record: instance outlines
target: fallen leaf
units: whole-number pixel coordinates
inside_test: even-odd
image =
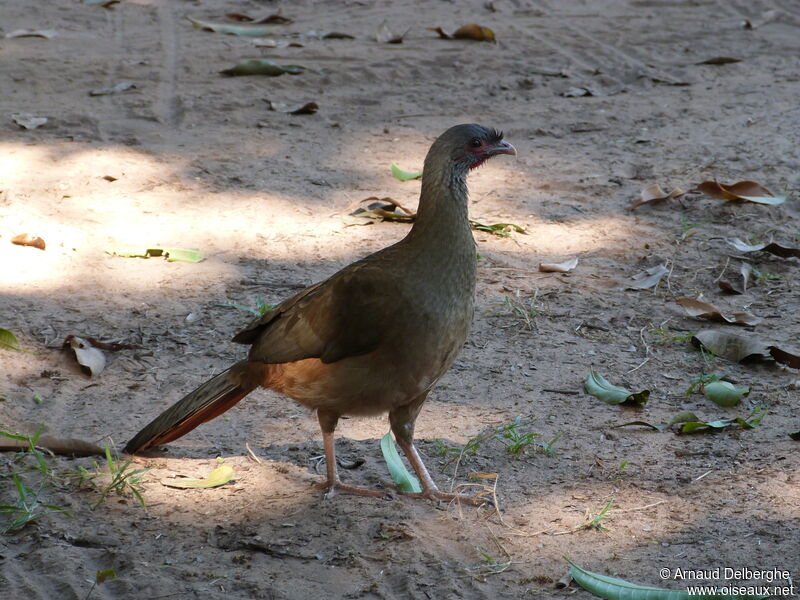
[[[116,579],[117,577],[116,573],[114,569],[105,569],[96,571],[96,576],[95,582],[98,586],[102,584],[108,579]]]
[[[247,59],[230,68],[219,72],[227,76],[250,76],[255,75],[278,76],[285,74],[298,75],[307,69],[305,67],[297,65],[279,65],[267,59]]]
[[[657,265],[637,274],[632,277],[633,283],[628,283],[625,289],[648,289],[656,286],[663,276],[669,272],[665,265]]]
[[[487,27],[475,24],[468,24],[457,29],[452,35],[453,38],[458,39],[466,39],[478,41],[496,42],[495,34],[493,30]]]
[[[378,43],[399,44],[403,42],[404,36],[408,33],[408,28],[404,33],[400,34],[395,33],[390,30],[386,21],[383,21],[378,28],[376,35],[376,40]]]
[[[551,272],[566,273],[572,270],[577,266],[579,260],[577,257],[560,263],[540,263],[538,270],[541,272]]]
[[[703,385],[703,394],[712,401],[717,404],[724,407],[732,407],[738,404],[742,397],[749,395],[751,387],[735,387],[732,383],[725,381],[714,381]]]
[[[700,319],[705,319],[739,325],[752,326],[756,325],[763,320],[747,312],[735,312],[732,317],[726,316],[712,304],[695,299],[686,297],[676,299],[676,302],[684,308],[689,316]]]
[[[523,227],[513,223],[502,223],[486,224],[470,219],[469,222],[471,226],[474,230],[487,232],[502,237],[508,237],[513,232],[527,234],[526,230]]]
[[[790,352],[772,344],[740,335],[712,330],[703,330],[692,336],[692,343],[697,346],[701,345],[716,355],[735,362],[740,362],[751,359],[764,359],[771,358],[776,361],[796,369],[800,368],[800,355],[794,352]]]
[[[79,439],[71,438],[58,438],[47,435],[40,435],[35,442],[35,446],[45,448],[54,454],[72,456],[102,456],[105,454],[104,449],[93,443]],[[13,435],[0,431],[0,451],[16,451],[29,449],[29,436],[21,435]]]
[[[0,328],[0,348],[8,349],[12,350],[21,351],[22,349],[19,345],[18,340],[14,333],[6,329]]]
[[[326,32],[319,35],[319,39],[345,39],[349,40],[356,39],[353,35],[341,32],[331,31],[333,32]]]
[[[721,184],[716,181],[706,181],[701,183],[696,186],[695,190],[713,198],[724,199],[730,201],[747,201],[760,204],[773,205],[777,205],[781,204],[786,200],[785,196],[774,196],[770,190],[763,186],[753,181],[746,180],[729,185]]]
[[[700,62],[694,63],[696,65],[721,65],[742,62],[742,59],[724,56],[717,56],[705,60]]]
[[[427,29],[432,31],[436,33],[443,39],[452,39],[452,36],[448,34],[440,27],[428,27]]]
[[[749,278],[752,271],[752,266],[747,262],[742,262],[740,266],[740,274],[742,278],[741,287],[731,282],[722,280],[718,282],[719,287],[724,291],[735,294],[742,294],[746,292]]]
[[[416,213],[402,206],[396,201],[388,197],[380,198],[373,196],[360,200],[359,204],[370,202],[366,208],[358,208],[350,215],[375,219],[380,221],[401,222],[411,222],[416,218]],[[404,212],[397,212],[396,208]]]
[[[292,19],[283,16],[279,14],[273,14],[260,18],[254,18],[242,13],[229,13],[224,16],[230,19],[236,21],[253,23],[254,24],[265,24],[286,25],[292,23]]]
[[[11,116],[15,123],[26,130],[33,130],[44,125],[48,122],[48,118],[44,117],[38,117],[28,114],[20,114]]]
[[[104,8],[109,8],[116,4],[120,3],[121,0],[82,0],[82,3],[88,5],[93,5],[100,6]]]
[[[660,202],[680,197],[686,194],[686,192],[679,188],[675,188],[668,193],[663,191],[661,187],[657,184],[653,184],[643,189],[640,195],[640,199],[630,206],[630,211],[642,205]]]
[[[387,432],[381,440],[381,449],[391,477],[401,491],[418,493],[422,491],[418,479],[409,473],[397,452],[391,432]]]
[[[308,103],[289,106],[281,103],[273,102],[269,100],[265,100],[267,103],[270,110],[283,113],[297,115],[309,115],[314,114],[318,111],[319,107],[316,102],[306,102]]]
[[[263,37],[273,32],[274,28],[263,25],[251,23],[234,23],[214,22],[195,19],[191,17],[187,17],[194,27],[202,30],[225,34],[252,37]]]
[[[650,393],[648,389],[635,393],[625,388],[611,384],[601,375],[593,370],[591,370],[584,384],[584,390],[589,394],[609,404],[619,404],[627,402],[632,404],[643,405],[647,402]]]
[[[792,440],[796,441],[800,441],[800,431],[798,431],[796,432],[790,433],[789,436]]]
[[[235,473],[233,468],[225,464],[221,464],[211,471],[206,477],[201,479],[191,478],[185,478],[163,479],[159,482],[165,486],[183,489],[201,489],[217,487],[223,485],[231,480]]]
[[[675,425],[680,425],[678,433],[712,432],[737,425],[745,429],[753,429],[759,425],[768,412],[765,406],[758,406],[747,417],[725,418],[712,421],[704,421],[697,417],[693,412],[685,411],[678,414],[665,424],[654,424],[644,421],[633,421],[621,424],[616,427],[636,425],[645,426],[658,431],[664,431]]]
[[[794,248],[785,246],[772,242],[764,244],[749,245],[737,238],[728,241],[728,243],[736,249],[742,252],[746,252],[762,251],[771,253],[782,258],[787,258],[791,257],[800,258],[800,248]]]
[[[105,368],[106,364],[106,360],[102,351],[97,348],[93,347],[89,341],[74,335],[69,335],[64,342],[64,348],[70,348],[75,354],[76,359],[84,372],[91,376],[98,376]]]
[[[4,36],[7,38],[40,37],[38,38],[50,39],[56,36],[57,32],[54,30],[40,30],[21,29],[10,32]]]
[[[569,87],[561,93],[561,96],[569,98],[571,97],[575,97],[594,96],[598,95],[595,90],[588,87]]]
[[[133,258],[165,257],[168,262],[178,261],[195,263],[200,262],[204,259],[203,255],[198,249],[164,248],[152,248],[148,249],[142,248],[117,248],[105,251],[110,254],[122,257]]]
[[[46,246],[44,239],[38,236],[34,236],[28,233],[24,233],[15,236],[11,239],[11,243],[16,245],[34,247],[44,251]]]
[[[419,179],[422,177],[422,171],[406,171],[400,168],[396,163],[391,163],[391,170],[392,176],[401,181],[405,181]]]
[[[110,95],[126,91],[134,88],[135,90],[136,86],[133,82],[125,81],[110,87],[96,89],[89,92],[89,95],[94,97],[95,96]]]

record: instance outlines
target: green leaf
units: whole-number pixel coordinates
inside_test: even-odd
[[[714,381],[704,385],[703,392],[705,396],[718,405],[725,407],[732,407],[738,404],[742,397],[746,396],[751,392],[751,387],[736,387],[732,384],[726,381]]]
[[[759,600],[769,596],[735,594],[731,595],[715,594],[701,594],[691,595],[686,591],[673,590],[639,585],[617,578],[591,572],[573,563],[570,559],[565,557],[570,566],[570,575],[581,587],[594,594],[608,600],[700,600],[717,599],[740,600]]]
[[[98,585],[102,584],[108,579],[116,579],[117,575],[114,569],[106,569],[102,570],[97,570],[96,575],[95,583]]]
[[[263,37],[269,35],[274,31],[273,27],[257,24],[249,24],[223,23],[200,20],[190,17],[186,17],[196,28],[213,32],[233,35],[255,37]]]
[[[470,219],[470,224],[473,229],[488,232],[503,237],[507,237],[510,235],[510,231],[512,230],[518,233],[527,234],[526,229],[514,223],[505,223],[485,224]]]
[[[201,262],[204,258],[199,249],[189,248],[190,249],[176,248],[133,248],[124,247],[107,250],[106,252],[112,255],[129,258],[135,258],[164,257],[170,262],[178,261],[195,263]]]
[[[718,430],[727,428],[734,425],[738,425],[745,429],[752,429],[758,426],[767,413],[767,409],[763,406],[758,406],[745,418],[740,417],[732,418],[725,418],[707,422],[700,419],[692,412],[686,411],[676,414],[667,424],[656,425],[643,421],[634,421],[625,423],[617,426],[618,427],[633,425],[642,425],[656,430],[663,431],[677,424],[682,425],[679,429],[680,433],[689,433]]]
[[[421,487],[418,480],[408,472],[397,451],[390,431],[386,433],[381,440],[381,449],[391,477],[401,491],[408,492],[422,492]]]
[[[0,348],[10,349],[12,350],[21,351],[22,349],[19,345],[18,340],[14,333],[6,329],[0,328]]]
[[[228,76],[251,76],[255,75],[278,76],[285,74],[296,75],[305,71],[307,68],[299,65],[279,65],[267,59],[248,59],[240,62],[232,68],[220,71],[221,74]]]
[[[194,489],[199,488],[211,488],[223,485],[231,480],[234,475],[234,469],[226,464],[221,464],[209,473],[209,475],[202,479],[186,478],[159,480],[164,485],[170,487],[185,489],[190,488]]]
[[[645,390],[635,393],[622,387],[611,384],[602,376],[592,369],[587,377],[584,386],[586,392],[609,404],[620,404],[626,401],[640,405],[644,405],[647,401],[649,397],[649,390]]]
[[[418,179],[422,177],[422,171],[406,171],[400,168],[396,163],[391,163],[391,172],[393,176],[397,179],[401,181],[405,181]]]

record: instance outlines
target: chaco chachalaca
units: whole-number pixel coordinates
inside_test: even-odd
[[[206,382],[157,417],[129,442],[124,451],[132,454],[152,446],[176,440],[199,425],[223,413],[259,386],[276,390],[317,412],[326,451],[328,494],[343,491],[365,495],[383,495],[380,491],[340,483],[334,451],[334,431],[340,416],[388,414],[397,441],[421,480],[423,498],[452,499],[455,495],[438,491],[413,443],[414,423],[431,388],[451,365],[465,343],[473,318],[476,271],[476,251],[468,217],[468,197],[466,179],[469,171],[497,154],[516,154],[514,147],[503,139],[502,133],[472,123],[451,127],[434,142],[425,158],[417,218],[405,239],[348,266],[321,282],[311,286],[268,311],[233,338],[235,342],[252,345],[248,357]]]

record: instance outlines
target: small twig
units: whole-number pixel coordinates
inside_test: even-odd
[[[262,460],[255,454],[249,445],[249,443],[245,441],[245,446],[250,458],[259,464],[262,464]]]
[[[696,482],[702,479],[713,472],[713,470],[708,470],[708,471],[699,476],[692,481],[692,482]]]
[[[638,365],[630,370],[626,371],[626,375],[627,374],[631,373],[637,370],[646,364],[651,358],[652,357],[648,357]]]
[[[728,266],[730,261],[730,257],[729,256],[726,258],[726,262],[722,270],[719,275],[714,281],[716,283],[720,281],[724,274]]]
[[[541,390],[543,392],[547,392],[568,395],[578,395],[582,392],[574,390],[551,389],[546,388]]]
[[[619,513],[625,513],[644,510],[663,504],[667,503],[667,500],[662,500],[643,506],[626,509],[619,509],[610,512]]]

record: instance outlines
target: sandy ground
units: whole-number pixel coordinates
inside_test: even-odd
[[[770,363],[740,364],[702,355],[683,338],[702,327],[733,331],[798,349],[797,260],[756,253],[744,257],[761,275],[743,296],[722,296],[717,281],[735,276],[744,256],[725,242],[732,237],[798,245],[800,4],[792,1],[494,1],[492,11],[481,1],[242,2],[125,0],[109,9],[69,1],[0,2],[1,30],[54,29],[54,38],[8,38],[0,43],[0,326],[16,333],[26,353],[0,350],[0,420],[4,430],[47,432],[120,446],[146,422],[193,387],[241,357],[244,349],[228,340],[251,317],[224,304],[272,303],[405,235],[408,224],[353,225],[352,203],[368,196],[389,196],[414,207],[420,184],[392,179],[389,164],[417,170],[432,139],[452,124],[474,121],[501,128],[520,153],[516,160],[496,160],[470,176],[472,217],[487,223],[514,222],[528,230],[505,238],[478,232],[479,272],[475,326],[463,354],[433,393],[418,422],[419,446],[442,487],[470,483],[468,472],[496,472],[499,512],[404,499],[322,498],[321,440],[314,416],[276,393],[256,392],[233,410],[136,465],[151,467],[141,491],[148,507],[114,494],[92,511],[99,494],[58,477],[93,465],[90,458],[53,457],[39,500],[68,509],[74,518],[42,509],[41,518],[0,539],[0,596],[35,599],[112,598],[453,598],[590,597],[588,592],[556,585],[567,570],[565,555],[593,571],[680,590],[687,582],[659,578],[659,570],[714,568],[787,569],[800,584],[800,459],[790,433],[800,430],[796,371]],[[723,182],[752,179],[789,198],[780,207],[727,202],[697,195],[628,211],[645,185],[685,188],[715,177]],[[385,419],[349,419],[340,424],[340,455],[365,464],[344,474],[347,480],[392,489],[377,441],[388,430]],[[690,435],[614,426],[637,418],[660,424],[684,409],[707,419],[744,416],[760,404],[770,407],[759,428]],[[184,17],[214,19],[233,11],[260,16],[280,11],[294,22],[274,29],[275,48],[257,47],[251,39],[196,30]],[[516,419],[542,443],[561,435],[551,456],[532,444],[516,457],[491,434],[455,469],[440,452]],[[89,379],[59,346],[69,333],[142,346],[109,354],[106,371]],[[615,383],[652,392],[645,409],[610,406],[580,391],[592,366]],[[765,319],[755,327],[739,328],[689,319],[674,299],[701,295],[730,313],[744,308]],[[721,408],[685,388],[702,373],[724,374],[753,391],[737,408]],[[199,264],[113,257],[104,251],[118,246],[200,248],[207,258]],[[174,475],[203,476],[219,456],[235,469],[234,481],[217,489],[181,491],[158,482]],[[255,56],[309,68],[299,76],[224,78],[217,72]],[[456,28],[471,22],[493,28],[498,44],[440,39],[425,27]],[[654,290],[624,290],[630,276],[662,263],[671,271]],[[10,474],[27,463],[5,454],[0,503],[17,501]],[[318,114],[301,116],[268,110],[267,100],[288,104],[318,102]],[[580,258],[570,274],[538,273],[538,264]],[[382,22],[407,36],[401,45],[378,43],[375,36]],[[20,112],[49,118],[38,130],[22,130],[11,118]],[[8,243],[25,231],[46,239],[46,251]],[[88,92],[128,81],[136,86],[123,93],[91,97]],[[602,530],[581,527],[613,499]],[[113,569],[118,577],[91,589],[97,570]],[[727,64],[696,64],[721,55],[743,60]],[[347,32],[355,39],[319,39],[328,31]]]

